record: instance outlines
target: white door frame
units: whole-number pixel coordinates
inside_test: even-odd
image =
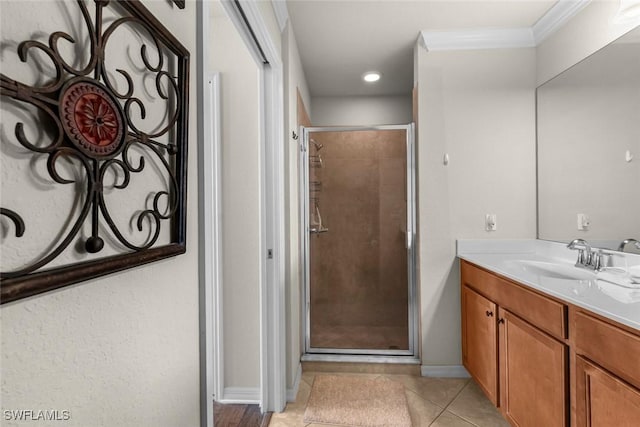
[[[261,236],[255,236],[260,239],[263,257],[260,285],[260,405],[262,411],[282,411],[286,403],[286,368],[285,279],[284,166],[284,128],[283,63],[256,1],[238,0],[244,16],[239,11],[234,0],[221,0],[225,10],[261,68],[260,77],[260,157],[262,174],[260,209],[261,215]],[[214,231],[219,211],[207,208],[217,206],[214,197],[219,197],[219,166],[210,163],[216,159],[213,144],[219,128],[212,119],[211,100],[204,100],[216,95],[208,89],[209,65],[208,45],[209,35],[209,1],[197,2],[199,19],[198,78],[200,97],[199,108],[202,113],[198,118],[201,160],[200,164],[201,196],[200,226],[204,237],[200,249],[201,293],[201,407],[201,426],[213,427],[212,401],[214,396],[220,396],[223,389],[222,333],[220,263],[212,261],[219,253],[219,229]],[[214,155],[207,155],[207,150],[214,150]],[[261,48],[261,53],[256,47],[256,41]],[[212,262],[211,268],[205,265]],[[263,54],[268,63],[264,63]]]
[[[220,217],[216,201],[219,201],[220,189],[219,169],[213,170],[219,165],[215,145],[219,140],[220,130],[219,119],[219,112],[213,111],[219,80],[209,80],[209,61],[207,40],[209,35],[209,2],[196,2],[197,67],[197,92],[198,124],[197,129],[199,222],[198,226],[204,236],[199,243],[199,320],[200,342],[200,427],[214,427],[213,412],[213,404],[216,394],[216,383],[220,377],[214,373],[216,363],[222,363],[221,359],[214,356],[214,351],[221,353],[213,341],[222,336],[215,330],[222,325],[214,320],[218,312],[214,309],[218,304],[214,300],[214,291],[221,288],[220,283],[215,280],[219,275],[221,266],[217,263],[220,239],[212,225],[216,223],[215,219]]]

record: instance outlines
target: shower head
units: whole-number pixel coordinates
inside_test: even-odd
[[[316,151],[320,151],[323,147],[323,144],[321,144],[317,142],[313,139],[310,139],[311,143],[313,143],[316,149]]]

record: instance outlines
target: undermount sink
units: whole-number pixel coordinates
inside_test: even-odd
[[[556,279],[573,280],[591,280],[596,278],[596,274],[592,271],[580,269],[571,264],[529,260],[515,260],[511,262],[523,270],[532,274]]]

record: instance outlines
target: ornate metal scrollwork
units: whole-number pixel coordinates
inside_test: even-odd
[[[16,51],[22,63],[30,62],[37,56],[29,53],[35,50],[51,64],[56,76],[39,85],[30,85],[0,73],[0,94],[3,99],[9,99],[35,107],[41,120],[53,136],[45,143],[30,140],[22,122],[17,123],[14,130],[15,141],[34,156],[45,156],[47,176],[55,183],[61,185],[74,184],[83,190],[78,193],[80,207],[56,242],[43,242],[43,253],[27,265],[0,273],[0,302],[4,303],[84,280],[179,254],[185,252],[189,53],[169,31],[145,8],[136,0],[113,2],[106,0],[93,0],[94,9],[90,13],[87,0],[75,0],[89,35],[87,64],[82,68],[65,60],[59,46],[60,38],[76,46],[76,40],[66,32],[56,31],[50,35],[47,44],[37,40],[22,41]],[[141,130],[140,119],[144,120],[151,105],[137,95],[133,72],[119,68],[114,71],[127,82],[124,90],[115,83],[106,52],[113,35],[123,27],[140,32],[141,43],[139,58],[145,68],[137,71],[146,77],[152,76],[158,101],[167,104],[165,121],[155,130]],[[162,173],[165,188],[154,190],[141,200],[127,200],[120,203],[134,204],[139,208],[131,220],[139,232],[146,230],[148,235],[143,243],[133,241],[114,219],[111,205],[105,196],[105,181],[108,174],[120,177],[112,186],[114,192],[126,189],[145,169],[151,167]],[[43,269],[70,247],[88,254],[99,254],[105,246],[105,237],[117,249],[117,253],[80,262]],[[15,229],[11,234],[18,240],[28,232],[38,233],[13,206],[1,206],[0,217],[8,218]],[[80,167],[83,176],[81,181],[64,176],[59,166],[63,158]],[[108,7],[118,7],[117,17],[103,18]],[[170,227],[168,242],[158,243],[161,233],[166,227]],[[90,235],[82,237],[82,229],[90,224]],[[81,238],[84,244],[71,246]],[[29,66],[39,69],[37,64]]]

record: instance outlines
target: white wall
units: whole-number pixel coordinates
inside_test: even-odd
[[[287,328],[287,373],[286,384],[289,394],[293,394],[300,365],[300,358],[303,352],[303,314],[301,300],[303,287],[302,278],[303,260],[301,256],[300,215],[299,196],[301,179],[299,172],[300,140],[293,139],[292,132],[299,134],[297,114],[297,93],[299,92],[307,109],[309,109],[310,97],[293,31],[289,20],[282,34],[282,51],[285,74],[285,150],[285,184],[286,188],[285,203],[285,227],[287,231],[286,242],[286,274],[287,306],[286,320]]]
[[[196,78],[190,80],[187,254],[4,305],[0,310],[2,318],[2,409],[69,410],[72,418],[63,425],[80,427],[93,426],[199,426],[198,233],[197,202],[197,143]],[[3,72],[10,74],[14,59],[15,44],[10,42],[22,30],[35,33],[56,18],[58,2],[28,3],[23,6],[24,13],[19,16],[6,12],[14,5],[3,1],[2,40],[12,46],[3,52],[2,61]],[[188,2],[185,10],[179,10],[167,2],[143,1],[144,5],[172,32],[191,53],[191,76],[195,76],[196,32],[195,3]],[[67,8],[71,13],[56,23],[64,30],[70,23],[79,30],[83,24],[74,1]],[[3,188],[3,201],[12,192],[22,194],[28,186],[23,183],[12,188]],[[19,425],[4,420],[3,426]],[[40,207],[41,218],[48,218]],[[20,28],[9,25],[13,20]]]
[[[224,395],[217,399],[237,399],[240,395],[259,400],[260,382],[260,315],[261,243],[260,199],[261,195],[260,128],[259,106],[260,100],[260,69],[219,1],[210,3],[211,18],[210,27],[210,70],[220,72],[221,116],[221,158],[222,174],[221,178],[222,208],[222,286],[224,389]]]
[[[417,154],[418,170],[419,272],[421,303],[422,365],[460,365],[460,292],[458,264],[455,257],[455,240],[459,238],[535,238],[536,228],[535,203],[535,51],[531,49],[503,49],[472,51],[428,52],[423,47],[416,47],[418,80],[418,133]],[[488,232],[483,229],[485,213],[497,213],[497,231]],[[449,166],[443,165],[443,155],[449,153]]]
[[[311,101],[313,110],[313,126],[360,126],[394,124],[406,124],[412,122],[412,101],[411,94],[404,96],[358,96],[330,97],[314,96]]]

